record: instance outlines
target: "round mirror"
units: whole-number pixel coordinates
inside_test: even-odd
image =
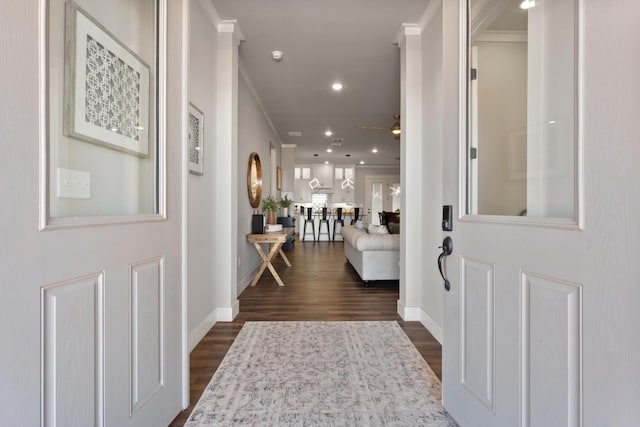
[[[262,175],[261,164],[259,155],[254,152],[249,155],[248,168],[247,181],[248,195],[251,207],[258,208],[261,200],[262,186]]]

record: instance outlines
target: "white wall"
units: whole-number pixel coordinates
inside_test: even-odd
[[[204,150],[203,175],[188,175],[188,315],[189,349],[194,347],[215,322],[216,297],[214,283],[214,264],[212,260],[216,239],[213,215],[213,207],[215,202],[214,167],[216,136],[214,130],[216,126],[215,102],[216,96],[216,51],[211,47],[216,45],[217,31],[215,25],[204,11],[200,0],[191,0],[190,4],[189,101],[204,113]]]
[[[270,151],[272,143],[279,157],[280,143],[264,114],[244,73],[240,73],[238,93],[238,164],[237,168],[238,186],[238,228],[237,232],[238,262],[237,272],[238,282],[237,293],[240,294],[250,282],[261,263],[261,259],[253,246],[246,241],[246,234],[251,233],[251,221],[254,208],[250,207],[247,191],[247,168],[249,156],[252,152],[258,153],[262,164],[263,187],[262,197],[268,197],[271,186]],[[222,218],[220,226],[225,226]],[[278,192],[274,197],[280,197]],[[278,158],[275,164],[279,164]]]
[[[438,7],[422,34],[423,106],[422,110],[423,132],[422,139],[423,143],[422,162],[424,166],[422,172],[423,176],[422,213],[423,220],[422,251],[425,261],[422,267],[420,297],[421,319],[425,325],[437,339],[441,340],[443,320],[443,287],[436,263],[443,236],[441,229],[442,211],[442,148],[443,140],[442,117],[442,8]]]

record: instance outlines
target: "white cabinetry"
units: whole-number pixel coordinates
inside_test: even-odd
[[[316,177],[320,183],[322,190],[329,190],[333,188],[334,176],[334,165],[318,164],[312,164],[312,179]]]

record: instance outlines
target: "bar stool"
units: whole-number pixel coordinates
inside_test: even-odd
[[[354,210],[354,216],[351,222],[351,225],[355,224],[355,222],[357,222],[359,218],[360,207],[355,207]]]
[[[322,211],[320,222],[319,221],[318,239],[316,240],[320,241],[322,226],[324,224],[326,225],[326,229],[327,241],[328,241],[332,240],[330,239],[329,222],[327,216],[327,207],[323,207],[321,213]]]
[[[342,216],[342,212],[343,208],[337,208],[336,211],[336,216],[333,222],[333,233],[332,240],[335,241],[336,226],[338,222],[339,223],[341,224],[341,228],[344,227],[344,220]]]
[[[306,241],[305,240],[307,233],[307,223],[311,223],[312,227],[313,237],[314,242],[316,240],[315,233],[315,227],[313,217],[313,210],[311,207],[307,208],[307,215],[305,218],[303,230],[303,234],[302,241]],[[301,208],[302,212],[304,208]]]

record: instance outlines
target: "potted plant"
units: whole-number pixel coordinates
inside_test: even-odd
[[[279,205],[275,198],[270,195],[262,200],[261,208],[263,212],[267,212],[267,224],[276,224],[275,212],[279,209]]]
[[[282,207],[283,211],[283,216],[288,217],[288,211],[289,207],[293,202],[293,200],[289,199],[287,195],[285,193],[285,196],[279,200],[278,204]]]

